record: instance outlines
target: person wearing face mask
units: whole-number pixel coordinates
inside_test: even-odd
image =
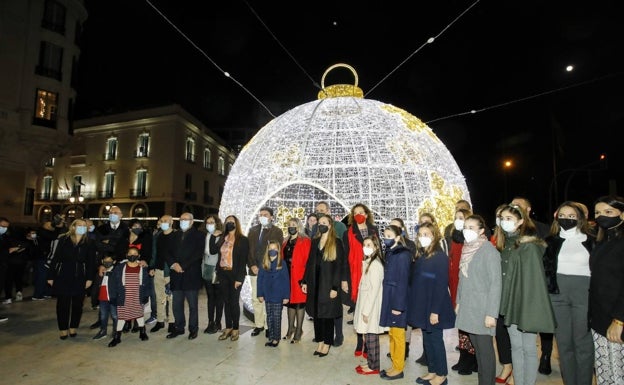
[[[306,312],[313,317],[315,340],[318,344],[314,354],[321,358],[327,356],[334,341],[334,319],[341,316],[343,311],[342,304],[339,294],[341,283],[344,255],[343,247],[333,228],[333,219],[327,215],[322,215],[319,219],[318,230],[320,235],[313,239],[305,269],[304,278],[301,283],[302,292],[306,294]]]
[[[521,207],[516,205],[509,205],[501,211],[501,225],[496,231],[497,248],[501,254],[502,287],[500,309],[502,320],[507,328],[510,337],[514,384],[532,384],[536,382],[538,365],[537,348],[537,333],[554,333],[556,323],[546,283],[542,259],[546,246],[545,242],[537,236],[536,229],[532,221]]]
[[[130,229],[129,240],[129,247],[134,247],[139,249],[140,253],[140,258],[139,262],[143,267],[147,267],[152,257],[153,241],[153,236],[151,232],[144,230],[143,225],[139,219],[132,219],[128,224]],[[157,307],[152,274],[149,278],[152,282],[150,286],[150,317],[145,322],[148,326],[156,322],[157,322]],[[132,328],[132,332],[135,333],[139,331],[139,327],[136,320]]]
[[[93,340],[98,340],[107,337],[108,318],[112,318],[113,324],[113,332],[116,332],[117,320],[117,309],[115,305],[110,302],[110,297],[108,288],[110,277],[115,266],[113,256],[109,255],[103,257],[101,261],[102,262],[101,269],[96,276],[93,286],[97,287],[99,306],[99,331],[93,338]]]
[[[362,273],[362,262],[364,259],[362,244],[365,237],[379,234],[379,230],[374,223],[373,213],[364,203],[357,203],[351,209],[348,219],[348,230],[343,234],[342,241],[346,258],[345,263],[342,267],[341,276],[341,281],[342,290],[345,294],[349,294],[348,301],[343,301],[354,307],[356,303],[359,285]],[[355,356],[361,356],[367,353],[363,335],[358,332],[355,352]],[[342,326],[342,319],[336,326],[336,339],[335,343],[338,345],[342,344],[343,339]]]
[[[148,302],[151,289],[152,282],[149,278],[149,269],[140,263],[140,252],[138,248],[134,246],[130,246],[127,253],[126,261],[121,263],[113,272],[110,278],[109,287],[108,286],[110,302],[116,306],[118,319],[114,336],[108,346],[114,347],[121,342],[121,335],[125,324],[134,320],[138,323],[140,340],[145,341],[149,339],[145,331],[144,306]]]
[[[212,238],[216,238],[214,242],[218,242],[220,236],[223,230],[222,223],[217,214],[209,214],[204,221],[206,233],[206,237],[204,255],[202,267],[202,276],[207,298],[207,305],[208,325],[204,331],[207,335],[216,333],[222,329],[223,300],[219,288],[219,284],[216,278],[216,265],[218,261],[218,252],[210,253],[210,243]]]
[[[305,313],[306,294],[302,292],[300,283],[303,278],[311,244],[310,238],[303,231],[301,221],[297,218],[291,218],[288,223],[288,236],[282,245],[283,257],[289,272],[290,282],[290,299],[287,305],[288,328],[284,340],[291,339],[290,343],[299,343],[303,333],[302,327]]]
[[[364,335],[365,341],[365,345],[369,347],[365,362],[356,367],[356,373],[364,375],[374,375],[380,373],[380,354],[379,335],[384,333],[389,328],[381,327],[379,323],[381,312],[383,293],[384,265],[385,261],[382,252],[378,236],[367,236],[363,242],[363,251],[365,258],[362,269],[363,273],[360,283],[354,316],[354,328],[356,332]]]
[[[87,229],[86,222],[82,219],[76,219],[71,224],[67,233],[60,237],[50,264],[47,277],[47,281],[57,299],[56,309],[57,323],[60,335],[60,339],[65,340],[68,336],[75,337],[81,320],[85,295],[85,290],[91,287],[95,274],[96,248],[93,242],[86,237]]]
[[[258,224],[250,228],[247,235],[249,242],[249,254],[247,264],[250,278],[251,292],[251,296],[254,314],[254,322],[255,326],[251,334],[252,336],[256,336],[266,329],[266,313],[264,303],[260,302],[257,297],[257,276],[259,268],[262,264],[263,258],[267,247],[268,241],[275,240],[281,245],[283,242],[283,233],[281,229],[273,225],[273,209],[269,207],[263,207],[259,210],[258,217]],[[268,330],[265,334],[268,334]]]
[[[216,266],[218,279],[224,302],[225,328],[222,333],[218,338],[221,341],[228,339],[236,342],[239,338],[240,296],[241,290],[246,274],[246,265],[249,253],[249,245],[248,238],[242,234],[240,222],[235,215],[230,215],[225,218],[224,225],[224,232],[217,242],[215,237],[210,239],[210,253],[218,253],[219,258]]]
[[[202,264],[205,247],[205,236],[193,226],[194,220],[193,213],[185,212],[180,215],[179,220],[180,231],[175,233],[173,241],[173,252],[166,256],[170,271],[170,285],[172,293],[173,307],[175,318],[175,330],[166,336],[169,340],[185,333],[186,321],[184,306],[186,300],[189,309],[188,326],[189,334],[187,339],[192,340],[197,338],[199,326],[198,303],[199,290],[202,286]]]
[[[496,357],[493,344],[493,337],[496,333],[496,325],[499,312],[502,278],[501,271],[500,254],[496,248],[490,243],[485,231],[487,227],[483,218],[478,215],[471,215],[465,218],[463,229],[464,244],[459,266],[460,274],[455,307],[457,328],[467,333],[475,352],[478,369],[478,384],[494,384],[496,375]],[[460,354],[470,354],[466,351],[460,350]]]
[[[281,252],[281,244],[275,241],[269,241],[265,255],[258,276],[258,298],[260,302],[265,303],[267,312],[268,334],[268,340],[264,345],[268,347],[278,347],[281,337],[281,333],[282,307],[289,303],[290,293],[290,281],[287,267],[283,260]]]
[[[116,257],[116,262],[122,262],[126,257],[126,255],[129,244],[130,232],[128,224],[122,221],[123,215],[121,209],[117,206],[112,206],[109,210],[109,221],[98,226],[95,231],[96,233],[96,246],[100,255],[114,254]]]
[[[416,382],[420,384],[446,385],[448,372],[447,360],[443,337],[444,330],[453,328],[455,323],[455,316],[449,292],[448,257],[442,250],[440,243],[441,235],[438,227],[428,223],[424,223],[419,227],[415,267],[411,272],[408,294],[407,309],[407,321],[413,328],[421,328],[427,361],[428,372],[424,375],[417,378]]]
[[[591,384],[593,375],[594,348],[591,334],[587,321],[589,299],[587,294],[589,290],[590,276],[589,256],[594,244],[594,237],[590,235],[588,222],[582,207],[576,202],[566,201],[555,210],[550,236],[546,237],[547,247],[543,260],[548,288],[557,324],[555,333],[559,355],[559,365],[563,382],[567,385]]]
[[[166,259],[172,259],[175,253],[175,234],[176,230],[173,227],[173,217],[170,215],[164,215],[159,219],[158,230],[154,236],[153,234],[154,245],[152,249],[152,258],[149,264],[151,270],[150,274],[153,276],[154,290],[156,296],[157,316],[157,321],[154,327],[149,331],[152,333],[156,332],[165,327],[165,322],[168,322],[168,333],[175,332],[175,318],[172,307],[172,297],[169,289],[170,279],[170,270]]]
[[[592,332],[595,350],[595,361],[596,381],[597,385],[603,385],[620,383],[624,377],[624,235],[624,197],[610,195],[598,198],[594,205],[595,221],[598,227],[595,246],[590,255],[590,263],[591,275],[589,289],[589,325]]]

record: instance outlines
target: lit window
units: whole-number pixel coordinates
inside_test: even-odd
[[[105,181],[104,185],[103,198],[109,198],[113,197],[115,182],[115,172],[113,171],[107,171],[105,174]]]
[[[147,189],[147,170],[145,169],[138,169],[136,175],[136,188],[133,195],[135,197],[144,197],[148,194],[146,193]]]
[[[43,181],[43,186],[42,199],[47,200],[51,199],[52,187],[53,177],[51,176],[44,176]]]
[[[195,161],[195,140],[191,137],[187,137],[186,141],[185,156],[186,161],[193,162]]]
[[[212,168],[211,157],[211,151],[207,146],[204,151],[204,156],[203,163],[204,163],[203,167],[207,169],[211,169]]]
[[[118,141],[117,137],[109,137],[106,143],[106,147],[105,160],[115,160],[117,156],[117,149]]]
[[[139,157],[148,157],[149,143],[150,137],[149,133],[144,132],[139,135],[138,139],[136,156]]]
[[[56,116],[58,105],[58,93],[56,93],[40,89],[37,89],[37,97],[35,113],[35,118],[40,120],[54,122],[56,121]]]
[[[219,175],[225,175],[225,161],[223,157],[221,156],[219,156],[218,163],[218,171]]]

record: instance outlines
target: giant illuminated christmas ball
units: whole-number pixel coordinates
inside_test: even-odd
[[[285,230],[288,219],[295,216],[304,219],[307,213],[313,212],[318,201],[329,201],[333,215],[346,215],[354,204],[364,203],[373,211],[375,220],[381,227],[395,217],[402,218],[410,231],[417,222],[420,213],[429,212],[435,215],[441,227],[453,221],[455,201],[462,199],[470,200],[465,180],[454,158],[441,141],[426,124],[406,111],[389,104],[363,98],[363,92],[357,85],[357,74],[353,68],[345,64],[338,64],[329,68],[323,76],[322,87],[317,100],[296,107],[270,121],[246,144],[234,164],[226,182],[219,214],[223,218],[232,213],[239,218],[245,232],[257,221],[256,216],[261,207],[268,206],[274,208],[276,224]],[[337,67],[344,67],[351,70],[355,78],[354,85],[339,84],[324,87],[326,73]]]

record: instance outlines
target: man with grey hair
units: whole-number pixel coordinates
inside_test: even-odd
[[[184,309],[184,300],[189,304],[189,318],[188,327],[189,331],[188,340],[197,338],[199,326],[198,313],[198,299],[199,291],[202,287],[202,264],[205,245],[205,236],[193,226],[194,221],[193,214],[185,211],[179,218],[180,230],[174,233],[173,244],[173,253],[165,257],[170,269],[170,284],[173,296],[173,311],[175,318],[175,329],[166,336],[171,339],[183,334],[186,326],[186,321]]]

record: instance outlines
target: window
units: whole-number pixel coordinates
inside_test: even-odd
[[[57,1],[53,0],[46,0],[45,5],[43,18],[42,23],[42,27],[64,35],[65,31],[66,10],[65,6]]]
[[[211,151],[207,146],[204,150],[204,152],[203,167],[206,169],[212,169],[211,155]]]
[[[117,137],[109,137],[107,140],[106,147],[105,160],[115,160],[117,156],[117,147],[118,141]]]
[[[148,194],[146,194],[147,180],[147,170],[145,169],[138,169],[136,175],[136,189],[133,195],[135,197],[144,197]]]
[[[55,163],[55,158],[50,158],[44,163],[44,167],[54,167]]]
[[[49,200],[51,199],[52,191],[52,184],[53,180],[52,176],[44,176],[43,181],[43,186],[42,197],[41,195],[42,200]]]
[[[149,141],[150,137],[149,133],[145,132],[141,133],[138,137],[137,148],[136,157],[148,157],[149,145]]]
[[[54,128],[56,127],[57,112],[58,104],[58,93],[56,93],[40,89],[37,90],[34,121],[33,124]]]
[[[224,156],[219,156],[218,163],[218,171],[219,175],[225,175],[225,161],[223,157]]]
[[[115,181],[115,172],[113,171],[107,171],[105,174],[105,178],[104,189],[102,198],[109,198],[113,197]]]
[[[195,160],[195,141],[192,137],[187,137],[186,142],[185,157],[186,161],[190,162],[194,162]]]
[[[43,41],[40,43],[39,62],[35,69],[36,74],[59,80],[62,80],[62,66],[63,48],[49,42]]]
[[[188,192],[192,191],[192,175],[188,173],[185,176],[185,191]]]
[[[23,215],[28,216],[29,216],[33,215],[34,205],[35,190],[32,188],[26,188],[25,193],[24,206]]]

